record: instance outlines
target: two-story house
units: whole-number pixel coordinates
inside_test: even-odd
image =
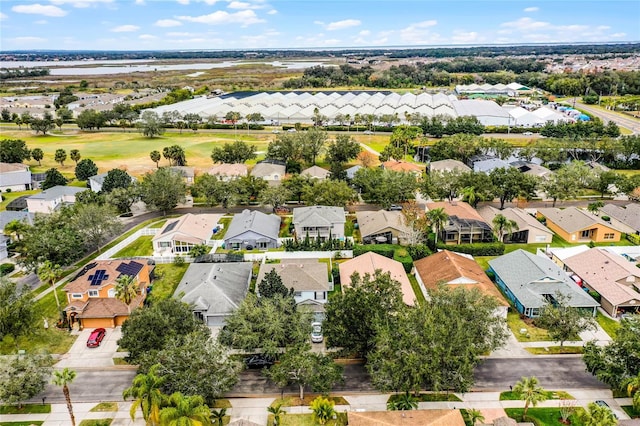
[[[304,238],[308,235],[311,238],[317,238],[324,240],[331,238],[343,239],[345,235],[344,230],[346,219],[344,208],[340,207],[326,206],[311,206],[307,207],[293,208],[293,217],[292,221],[298,238]]]

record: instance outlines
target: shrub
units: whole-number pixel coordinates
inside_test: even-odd
[[[604,221],[610,222],[608,221],[610,221],[610,217],[608,216],[603,216],[600,218]]]
[[[596,301],[597,301],[599,304],[601,300],[601,296],[598,292],[591,290],[587,292],[589,293],[589,295]]]
[[[2,263],[4,264],[0,264],[0,276],[3,276],[8,274],[14,271],[15,269],[15,265],[10,263]]]
[[[502,242],[494,242],[492,243],[476,243],[470,244],[450,245],[438,244],[438,248],[463,253],[470,254],[474,256],[499,256],[504,254],[505,246]]]
[[[353,251],[353,256],[356,257],[367,252],[373,252],[389,258],[393,258],[395,250],[400,246],[389,244],[369,244],[367,245],[358,245],[354,246]]]
[[[405,272],[410,273],[413,267],[413,259],[409,255],[406,250],[402,249],[403,250],[396,250],[394,253],[393,259],[399,262],[404,266]],[[403,256],[403,252],[405,253]]]
[[[409,246],[408,245],[407,250],[413,261],[415,261],[428,256],[432,253],[430,249],[424,244],[416,244],[418,245]]]
[[[632,234],[626,234],[626,238],[631,242],[636,245],[640,245],[640,235]]]

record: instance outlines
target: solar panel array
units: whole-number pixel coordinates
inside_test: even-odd
[[[129,263],[122,263],[115,269],[122,274],[127,275],[134,277],[138,274],[143,267],[143,265],[139,263],[133,261]]]
[[[175,228],[179,221],[177,220],[172,222],[167,225],[163,232],[163,234],[170,232]]]
[[[109,280],[109,276],[104,269],[98,269],[93,275],[89,275],[88,279],[89,279],[91,287],[92,286],[97,286],[101,285],[103,281]]]

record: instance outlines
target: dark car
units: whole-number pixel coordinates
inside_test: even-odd
[[[245,363],[246,367],[250,369],[254,369],[267,368],[273,365],[275,361],[273,358],[265,355],[254,355],[245,359]]]
[[[87,347],[91,348],[100,346],[100,344],[104,338],[107,331],[103,328],[96,328],[90,335],[87,341]]]

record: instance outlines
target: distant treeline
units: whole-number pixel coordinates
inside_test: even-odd
[[[20,60],[79,60],[87,58],[100,59],[190,59],[213,58],[243,58],[249,56],[253,58],[333,57],[347,55],[363,56],[367,57],[384,55],[390,58],[423,57],[437,58],[452,57],[485,57],[508,56],[538,56],[580,54],[600,55],[607,54],[625,54],[636,53],[640,47],[640,43],[624,43],[620,44],[544,45],[498,46],[411,48],[385,47],[375,48],[345,48],[330,50],[306,50],[286,49],[262,50],[180,51],[93,51],[89,50],[77,51],[6,51],[0,56],[1,60],[10,60],[16,57]]]
[[[5,80],[22,78],[27,77],[33,77],[46,76],[50,74],[50,70],[46,68],[30,68],[12,69],[2,68],[0,71],[0,80]]]

